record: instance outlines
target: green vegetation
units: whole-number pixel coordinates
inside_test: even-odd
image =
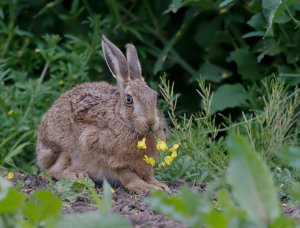
[[[98,207],[98,211],[89,212],[82,214],[74,214],[61,216],[62,201],[51,192],[46,190],[35,191],[30,198],[24,193],[19,192],[12,188],[11,184],[0,176],[0,182],[1,186],[0,193],[0,223],[1,227],[107,227],[109,226],[120,227],[120,223],[124,227],[130,227],[130,222],[126,219],[116,214],[111,213],[111,206],[112,196],[110,185],[106,182],[103,184],[103,196],[102,200],[99,199],[89,179],[85,178],[80,182],[74,183],[63,181],[62,186],[69,186],[71,189],[64,189],[66,194],[71,194],[80,189],[83,191],[88,188]]]
[[[154,169],[158,178],[165,181],[179,180],[208,182],[207,191],[200,195],[193,190],[185,187],[179,195],[168,196],[161,192],[154,192],[146,201],[156,210],[180,221],[191,227],[199,227],[199,223],[207,227],[296,227],[300,222],[284,215],[280,206],[281,196],[297,203],[300,199],[300,124],[299,113],[300,101],[298,85],[300,81],[300,29],[300,3],[295,0],[196,0],[142,1],[132,0],[118,1],[114,0],[98,1],[84,0],[58,1],[2,0],[0,7],[0,172],[17,171],[36,174],[42,173],[35,165],[35,146],[37,129],[42,115],[59,95],[78,83],[99,80],[114,81],[104,63],[100,45],[100,38],[103,33],[120,47],[130,41],[137,46],[145,79],[151,87],[161,92],[160,105],[166,116],[170,128],[168,144],[180,143],[177,159],[169,166]],[[79,183],[61,181],[51,184],[51,192],[42,190],[28,196],[13,187],[1,177],[0,182],[0,226],[43,227],[74,225],[86,220],[93,224],[116,222],[131,225],[127,220],[110,212],[111,198],[110,187],[104,185],[104,197],[100,200],[90,180],[86,179]],[[83,214],[61,215],[62,202],[72,202],[79,196],[96,204],[100,211]],[[215,193],[216,199],[210,200]],[[41,208],[46,209],[39,215]]]

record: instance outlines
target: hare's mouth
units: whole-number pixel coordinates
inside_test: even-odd
[[[135,129],[138,133],[144,133],[155,132],[159,127],[159,119],[157,118],[146,118],[138,117],[134,119],[133,125]]]

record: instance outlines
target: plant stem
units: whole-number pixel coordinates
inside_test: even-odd
[[[36,88],[35,89],[32,95],[31,96],[30,100],[29,105],[23,117],[23,119],[26,119],[31,111],[33,107],[35,100],[37,93],[38,95],[39,90],[44,78],[49,67],[50,63],[51,62],[47,61],[39,78],[37,82]]]

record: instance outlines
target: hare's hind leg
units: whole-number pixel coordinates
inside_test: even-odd
[[[63,179],[68,179],[72,181],[77,181],[87,176],[88,175],[84,172],[80,170],[76,170],[72,168],[71,163],[71,161],[68,153],[62,153],[58,158],[54,164],[49,168],[49,172],[54,178],[58,180]]]
[[[55,163],[59,155],[59,153],[56,153],[51,149],[45,146],[41,143],[39,143],[37,147],[37,163],[40,167],[48,169],[50,167]]]

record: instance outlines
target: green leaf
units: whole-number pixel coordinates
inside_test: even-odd
[[[205,200],[200,201],[200,197],[199,197],[198,193],[193,190],[186,187],[182,187],[179,191],[183,193],[178,196],[171,196],[167,195],[161,191],[156,191],[152,192],[151,196],[145,200],[153,209],[167,216],[175,219],[180,221],[193,227],[199,227],[200,222],[202,217],[201,211],[206,205],[204,206]],[[208,211],[210,208],[208,206]]]
[[[274,221],[269,227],[272,228],[283,228],[281,227],[288,228],[293,228],[298,227],[300,226],[296,226],[295,220],[292,218],[282,215],[280,217],[275,220]]]
[[[205,226],[206,227],[215,228],[228,227],[228,218],[225,217],[224,214],[223,214],[215,209],[214,207],[210,212],[211,213],[206,214],[203,219]]]
[[[228,61],[234,61],[237,65],[239,74],[243,77],[244,80],[248,80],[253,81],[260,79],[261,77],[260,67],[255,56],[250,52],[248,47],[244,47],[244,48],[233,50],[230,54]]]
[[[226,84],[221,86],[214,92],[211,105],[211,114],[213,114],[219,111],[221,111],[227,108],[232,108],[237,107],[241,105],[246,102],[246,101],[249,97],[248,93],[241,84],[234,84],[232,85]]]
[[[259,13],[253,15],[250,19],[250,20],[247,21],[247,24],[254,28],[257,31],[261,31],[265,29],[266,27],[266,23],[263,17],[262,13],[259,12]]]
[[[101,213],[98,211],[91,211],[93,212],[79,213],[75,213],[70,215],[66,215],[62,217],[58,224],[58,228],[81,228],[85,227],[90,228],[105,228],[118,227],[127,228],[132,227],[130,221],[125,217],[123,217],[119,215],[111,213]]]
[[[293,181],[292,186],[289,192],[291,197],[296,200],[299,201],[300,201],[300,183],[298,182],[294,182]]]
[[[101,211],[103,212],[107,212],[111,211],[112,203],[112,194],[111,187],[107,181],[105,180],[104,179],[103,186],[103,191],[102,206]]]
[[[265,33],[268,33],[272,27],[274,16],[275,18],[275,14],[278,8],[282,2],[282,0],[262,0],[262,4],[263,12],[265,18],[268,24],[267,32]]]
[[[214,3],[210,0],[204,0],[198,1],[200,0],[172,0],[172,1],[169,5],[167,10],[164,11],[164,14],[172,12],[172,13],[176,13],[179,9],[185,6],[197,6],[203,8],[209,9],[213,9],[214,5]]]
[[[107,0],[105,1],[108,7],[110,14],[110,16],[111,14],[113,18],[116,23],[120,21],[120,17],[119,8],[118,2],[115,0]]]
[[[300,169],[300,147],[290,146],[285,146],[287,147],[283,147],[277,154],[277,155],[285,164],[297,169]]]
[[[0,214],[4,214],[10,212],[12,212],[18,209],[22,208],[24,202],[26,198],[26,194],[22,193],[20,193],[16,190],[11,188],[12,189],[9,189],[8,193],[5,198],[0,201]]]
[[[246,213],[248,220],[257,224],[257,227],[265,227],[272,223],[277,218],[280,216],[280,208],[276,190],[274,186],[271,173],[266,164],[258,154],[253,150],[249,141],[245,137],[234,135],[230,135],[228,139],[227,148],[230,155],[230,160],[227,175],[227,182],[231,185],[234,196],[240,206]]]
[[[5,179],[0,176],[0,200],[4,199],[7,195],[8,194],[10,189],[12,185],[9,181]]]
[[[220,2],[219,6],[220,8],[225,7],[229,5],[235,1],[236,0],[225,0],[221,2]]]
[[[32,196],[32,198],[28,201],[23,209],[23,214],[27,217],[28,221],[28,223],[34,225],[38,226],[40,224],[47,224],[48,227],[50,227],[56,224],[56,223],[59,218],[62,205],[62,203],[59,198],[49,191],[45,190],[35,192]]]
[[[230,73],[225,69],[218,66],[209,62],[210,61],[206,61],[201,67],[200,69],[200,73],[203,78],[208,81],[216,82],[220,82],[222,79],[230,77],[231,73]]]

